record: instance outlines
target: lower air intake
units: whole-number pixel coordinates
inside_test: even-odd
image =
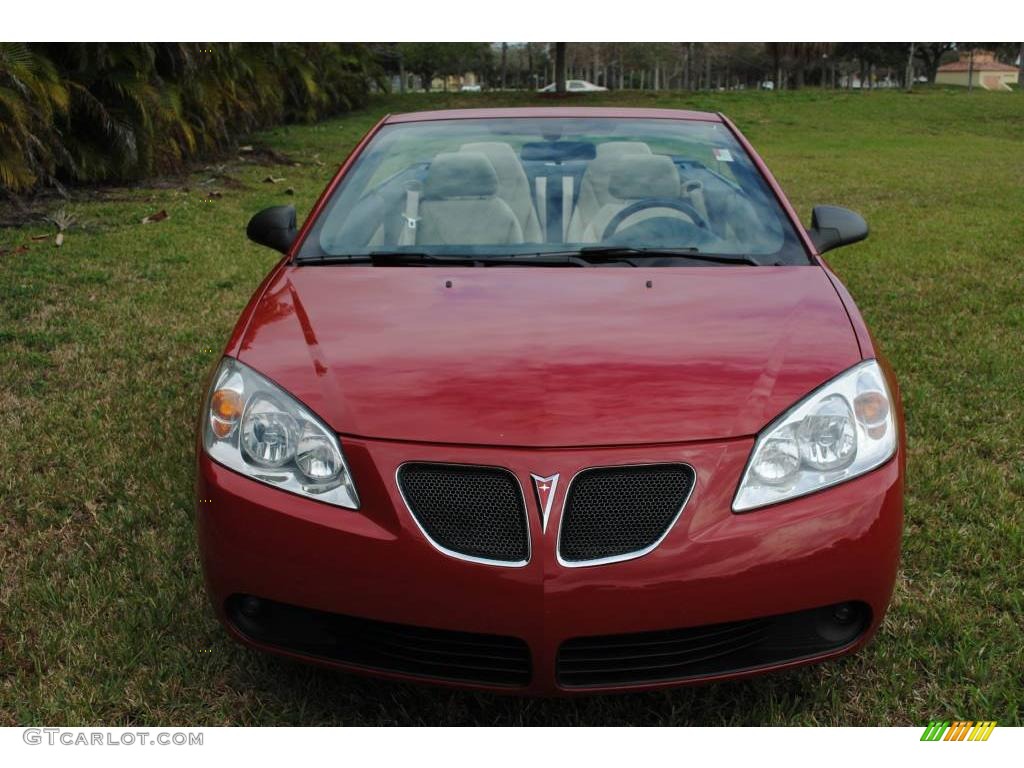
[[[513,637],[444,630],[384,622],[308,609],[250,596],[234,595],[227,602],[226,608],[229,619],[243,634],[255,641],[311,657],[332,660],[359,667],[433,679],[516,687],[527,686],[531,677],[531,661],[529,649],[523,640]]]
[[[734,622],[644,633],[574,638],[563,643],[557,654],[556,671],[559,684],[566,688],[627,685],[675,681],[738,672],[819,655],[848,646],[861,636],[870,623],[870,609],[865,603],[849,602],[805,611]]]

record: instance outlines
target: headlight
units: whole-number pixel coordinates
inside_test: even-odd
[[[315,416],[287,393],[256,372],[232,358],[224,358],[216,372],[204,413],[204,445],[208,454],[218,462],[249,477],[285,490],[349,509],[357,509],[360,501],[336,436]]]
[[[879,466],[895,453],[897,438],[890,396],[881,370],[876,361],[869,360],[855,366],[809,395],[767,427],[758,437],[733,503],[733,512],[743,512],[807,494],[861,475]]]

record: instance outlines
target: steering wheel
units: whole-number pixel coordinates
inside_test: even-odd
[[[616,233],[618,229],[626,219],[641,211],[660,208],[678,211],[690,218],[697,227],[709,231],[709,226],[706,220],[692,204],[687,201],[677,198],[645,198],[629,205],[616,214],[609,222],[602,235],[601,239],[606,240]]]

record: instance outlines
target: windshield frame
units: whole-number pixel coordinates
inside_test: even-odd
[[[772,203],[778,206],[782,226],[789,229],[806,262],[764,262],[764,266],[785,266],[824,265],[798,215],[778,182],[756,150],[730,119],[721,113],[697,112],[682,110],[621,108],[538,107],[534,108],[443,110],[385,115],[368,131],[351,151],[318,199],[300,229],[292,246],[284,260],[286,264],[314,263],[324,260],[324,251],[318,247],[319,255],[308,253],[307,244],[325,216],[364,153],[387,127],[416,123],[457,122],[472,120],[570,119],[577,118],[588,120],[606,118],[625,120],[717,123],[724,127],[746,155],[754,172]],[[565,250],[567,243],[550,242],[539,244],[554,250]],[[504,252],[503,246],[493,246],[496,254]],[[736,183],[723,177],[729,184]]]

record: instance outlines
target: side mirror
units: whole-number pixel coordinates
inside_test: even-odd
[[[252,217],[248,223],[246,232],[249,239],[258,244],[266,246],[286,254],[297,236],[296,213],[294,206],[275,206],[264,209]]]
[[[864,240],[869,234],[868,225],[860,215],[848,209],[836,206],[823,205],[813,208],[811,226],[807,231],[820,254],[830,250]]]

